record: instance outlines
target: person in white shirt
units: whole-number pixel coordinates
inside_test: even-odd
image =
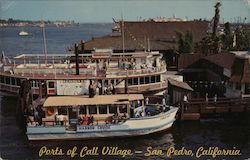
[[[146,105],[150,104],[149,103],[149,99],[150,98],[146,97],[145,102]]]

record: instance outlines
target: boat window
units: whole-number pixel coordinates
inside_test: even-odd
[[[100,105],[99,108],[99,114],[107,114],[107,106],[105,105]]]
[[[132,78],[128,79],[128,85],[132,85],[132,79],[130,79]]]
[[[119,113],[126,113],[127,111],[127,106],[125,105],[120,105],[119,108]]]
[[[140,77],[140,84],[144,84],[144,77]]]
[[[87,107],[85,106],[80,106],[80,110],[79,113],[82,114],[87,114]]]
[[[67,115],[67,108],[63,107],[58,107],[58,115]]]
[[[156,78],[156,82],[160,82],[160,75],[157,75]]]
[[[117,113],[117,106],[109,106],[109,113],[113,114]]]
[[[152,76],[151,79],[151,83],[155,83],[155,78],[156,80],[155,76]]]
[[[1,79],[1,83],[4,83],[4,78],[6,78],[2,76]]]
[[[17,79],[17,85],[20,86],[21,86],[21,82],[20,79]]]
[[[133,78],[134,82],[134,85],[138,85],[138,78],[136,77],[137,78]]]
[[[54,82],[49,82],[48,84],[48,88],[54,88]]]
[[[145,84],[151,83],[150,82],[150,80],[148,76],[146,77],[145,78]]]
[[[12,83],[11,81],[12,85],[16,85],[16,79],[14,78],[11,79]]]
[[[10,84],[10,77],[6,77],[6,84]]]
[[[89,106],[89,114],[97,114],[97,106]]]

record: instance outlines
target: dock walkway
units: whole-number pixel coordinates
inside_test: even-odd
[[[210,99],[206,102],[205,99],[192,99],[187,102],[181,104],[181,110],[180,119],[183,120],[197,120],[201,118],[204,115],[231,113],[249,112],[250,110],[250,98],[218,98],[215,102],[214,99]]]

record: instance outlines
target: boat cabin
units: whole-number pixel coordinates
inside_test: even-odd
[[[117,118],[117,121],[123,119],[133,118],[139,115],[145,115],[144,98],[142,94],[124,94],[122,95],[99,95],[92,97],[94,98],[89,98],[89,96],[64,96],[48,97],[44,103],[42,108],[45,113],[42,119],[42,123],[45,125],[55,125],[55,123],[65,125],[70,125],[74,124],[81,125],[89,125],[113,123],[111,118]],[[92,117],[92,122],[84,123],[84,119]]]

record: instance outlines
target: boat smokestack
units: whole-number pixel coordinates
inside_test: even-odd
[[[76,75],[79,75],[79,58],[78,47],[76,43],[74,47],[75,56],[76,70]]]
[[[85,48],[85,41],[81,40],[81,52],[83,55]]]

